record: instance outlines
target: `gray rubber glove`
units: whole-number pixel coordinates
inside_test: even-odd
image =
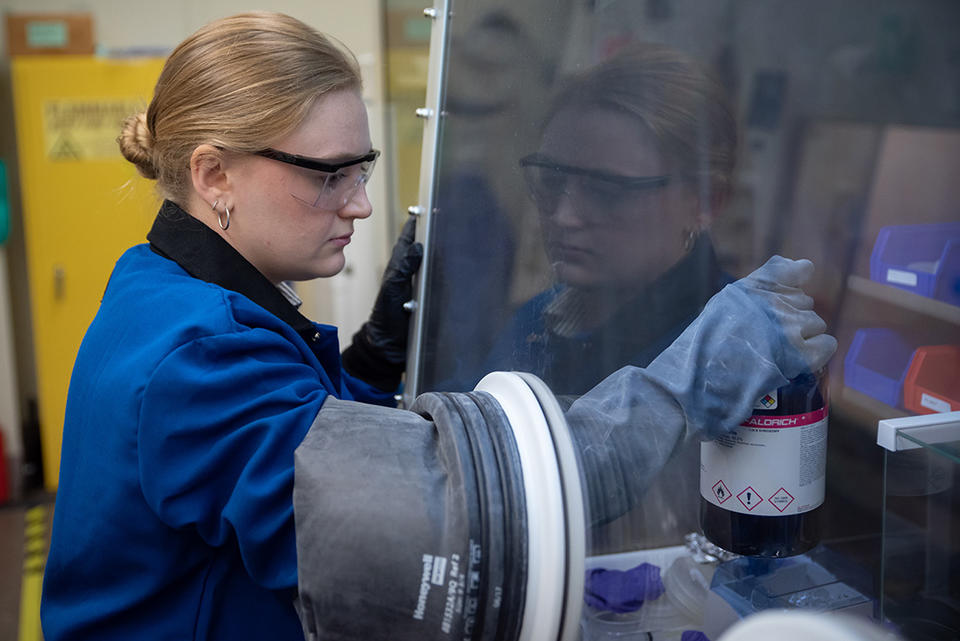
[[[352,343],[342,354],[343,366],[348,373],[383,390],[395,390],[399,384],[405,367],[410,314],[403,305],[413,297],[413,277],[421,264],[423,252],[422,244],[415,242],[416,217],[411,216],[405,224],[395,245],[381,281],[381,287],[368,320],[352,338]]]
[[[823,368],[837,348],[836,340],[825,333],[826,325],[813,310],[813,300],[800,289],[813,273],[813,263],[774,256],[755,272],[718,292],[686,330],[646,368],[623,367],[574,402],[566,413],[587,474],[595,522],[607,520],[625,512],[686,438],[711,438],[732,429],[749,416],[757,399],[802,373]]]

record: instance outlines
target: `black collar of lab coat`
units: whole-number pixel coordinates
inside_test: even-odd
[[[147,237],[151,248],[156,253],[174,261],[193,277],[241,294],[288,324],[311,346],[321,338],[312,322],[301,314],[294,305],[289,302],[279,289],[218,234],[171,201],[165,199]]]

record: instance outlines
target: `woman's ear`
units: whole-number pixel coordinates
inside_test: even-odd
[[[730,196],[730,189],[728,185],[722,184],[713,184],[711,187],[709,197],[700,199],[700,205],[698,209],[697,221],[698,225],[702,229],[708,229],[726,206]]]
[[[226,170],[223,151],[209,144],[203,144],[195,148],[190,159],[190,166],[191,178],[194,189],[201,198],[208,203],[212,203],[216,201],[226,204],[230,183]]]

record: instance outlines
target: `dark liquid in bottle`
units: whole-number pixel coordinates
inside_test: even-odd
[[[784,557],[800,554],[818,545],[820,537],[820,507],[804,513],[779,516],[765,516],[739,513],[717,506],[701,497],[700,502],[700,524],[705,537],[723,549],[742,555],[768,557]],[[754,416],[775,416],[801,414],[818,410],[826,405],[827,384],[825,370],[816,374],[808,374],[795,378],[787,385],[777,390],[778,406],[772,410],[754,410]]]

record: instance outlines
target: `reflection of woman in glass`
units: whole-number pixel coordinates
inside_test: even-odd
[[[722,87],[695,61],[662,45],[634,44],[604,62],[570,78],[561,88],[549,113],[538,150],[519,161],[539,215],[544,242],[557,284],[522,307],[494,352],[492,368],[510,368],[537,373],[558,395],[582,395],[625,364],[646,368],[692,323],[711,297],[731,281],[718,265],[707,230],[728,199],[737,143],[735,119]],[[639,540],[673,542],[677,533],[696,529],[698,441],[679,439],[665,425],[634,443],[591,442],[582,446],[597,457],[590,484],[599,505],[630,507],[632,512],[595,537],[595,544],[610,549],[629,547]],[[651,450],[628,465],[608,467],[614,450]],[[611,517],[623,512],[609,509]]]
[[[736,123],[720,86],[693,61],[660,45],[635,45],[600,65],[572,78],[562,89],[550,113],[539,150],[520,161],[539,214],[547,251],[558,285],[529,302],[517,315],[508,340],[512,367],[538,372],[556,393],[580,394],[623,365],[645,366],[680,334],[712,295],[728,281],[720,271],[706,231],[728,196],[736,146]]]

